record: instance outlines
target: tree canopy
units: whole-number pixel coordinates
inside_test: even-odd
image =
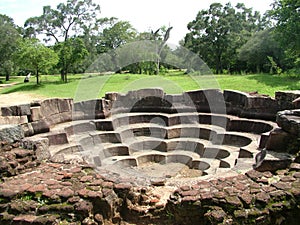
[[[42,15],[37,17],[31,17],[24,24],[26,36],[36,36],[37,34],[41,34],[45,35],[45,41],[50,41],[54,39],[55,43],[60,47],[56,48],[68,53],[66,57],[62,54],[59,54],[60,58],[60,67],[61,77],[63,81],[67,82],[67,74],[74,61],[79,62],[79,59],[83,60],[83,57],[79,57],[77,60],[69,60],[74,59],[77,55],[69,56],[70,53],[78,53],[78,45],[73,48],[77,50],[71,51],[68,39],[73,37],[77,37],[94,29],[97,29],[99,24],[103,20],[98,20],[97,17],[100,12],[100,6],[91,0],[68,0],[67,3],[61,3],[57,5],[56,9],[53,9],[49,6],[44,6]],[[82,56],[85,54],[79,54]],[[82,50],[83,46],[81,46]]]
[[[21,37],[20,33],[17,27],[14,23],[13,19],[5,15],[0,14],[0,53],[1,51],[0,58],[0,74],[4,74],[6,77],[6,81],[8,81],[13,69],[14,64],[12,58],[12,56],[17,47],[17,45],[18,41]]]
[[[273,60],[282,67],[285,66],[281,63],[283,63],[284,52],[276,39],[272,29],[265,29],[254,34],[238,51],[238,56],[239,60],[247,62],[247,69],[251,72],[269,72],[271,67],[270,62],[268,57],[272,57]]]
[[[53,38],[57,42],[65,41],[72,36],[82,34],[86,27],[90,27],[97,28],[97,17],[100,12],[100,6],[92,2],[92,0],[68,0],[66,4],[65,3],[61,3],[57,5],[56,9],[53,9],[49,6],[44,6],[42,15],[37,17],[32,17],[26,20],[24,27],[26,31],[26,35],[31,36],[36,36],[36,34],[43,34],[46,36],[45,41],[49,41]]]
[[[44,72],[52,67],[58,63],[58,58],[57,54],[53,50],[48,47],[45,46],[36,39],[23,39],[23,40],[19,42],[19,46],[17,50],[14,54],[15,60],[18,64],[20,67],[34,71],[35,71],[36,75],[36,81],[38,85],[40,83],[39,78],[39,72],[43,71]]]
[[[272,18],[276,21],[275,30],[279,36],[278,35],[278,39],[282,44],[284,46],[288,46],[289,48],[294,50],[296,54],[300,55],[300,0],[275,0],[273,4],[273,9],[269,13]]]
[[[236,7],[232,7],[230,3],[223,5],[219,3],[213,3],[208,10],[201,10],[193,21],[188,24],[189,33],[185,37],[184,45],[194,52],[198,53],[203,60],[207,62],[210,67],[215,69],[216,73],[222,73],[224,69],[230,70],[234,70],[238,69],[237,54],[237,49],[241,47],[249,38],[253,32],[261,30],[263,27],[264,21],[261,17],[259,12],[255,11],[255,12],[250,8],[246,8],[244,4],[237,4]]]
[[[188,32],[180,43],[183,45],[174,50],[165,45],[171,31],[172,27],[162,26],[158,29],[139,32],[129,22],[120,20],[115,17],[107,18],[100,15],[100,6],[92,0],[67,0],[55,7],[45,6],[41,15],[27,19],[23,28],[16,26],[12,18],[0,14],[0,75],[5,75],[7,81],[12,73],[17,73],[19,68],[30,68],[36,71],[37,75],[42,72],[60,73],[63,81],[68,82],[67,73],[81,73],[95,68],[95,72],[99,72],[92,64],[98,59],[100,54],[106,54],[104,62],[96,62],[104,68],[112,68],[117,71],[127,71],[137,73],[156,74],[166,68],[175,68],[170,65],[190,65],[187,61],[180,59],[184,55],[188,55],[185,50],[182,56],[180,50],[186,48],[195,53],[216,73],[268,72],[276,69],[277,73],[300,67],[300,0],[275,0],[267,13],[263,15],[251,8],[247,8],[242,2],[233,6],[229,3],[225,4],[215,3],[211,4],[209,8],[200,10],[193,21],[187,24]],[[140,46],[136,42],[145,40],[155,43],[154,51],[147,51],[142,42]],[[128,64],[120,62],[119,51],[115,50],[120,49],[124,52],[124,59]],[[140,54],[129,57],[132,50],[136,50]],[[44,55],[50,58],[49,63],[44,61]],[[39,65],[33,65],[34,60],[38,61]],[[187,71],[194,70],[188,66]],[[13,58],[18,53],[19,57]],[[127,60],[132,59],[132,64]],[[23,35],[24,41],[20,41]],[[37,39],[44,42],[36,42]],[[121,49],[127,45],[129,47]],[[143,57],[148,59],[139,59]]]

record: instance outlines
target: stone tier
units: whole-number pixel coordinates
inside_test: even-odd
[[[158,180],[153,180],[151,185],[141,185],[140,177],[125,178],[117,174],[101,169],[97,171],[85,164],[65,164],[44,162],[40,164],[32,164],[26,168],[15,167],[16,173],[2,173],[0,188],[0,220],[1,224],[23,225],[28,224],[42,225],[47,224],[103,224],[107,225],[114,224],[182,224],[186,225],[201,224],[274,224],[298,224],[300,218],[298,206],[300,199],[300,164],[294,163],[286,169],[270,172],[260,172],[252,170],[244,174],[214,178],[207,180],[195,180],[192,184],[180,183],[175,185]],[[1,156],[9,154],[14,156],[9,160],[19,165],[22,163],[19,159],[31,157],[35,154],[27,150],[21,150],[17,144],[11,145],[2,142],[0,150]]]

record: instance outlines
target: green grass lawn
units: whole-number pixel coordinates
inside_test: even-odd
[[[12,87],[0,88],[0,94],[4,94],[16,92],[25,92],[48,97],[70,97],[78,100],[91,98],[102,97],[107,92],[120,92],[125,93],[130,90],[158,87],[163,88],[166,92],[171,94],[180,93],[184,91],[191,90],[211,88],[239,90],[247,92],[258,91],[258,93],[274,96],[275,92],[281,90],[300,90],[300,79],[292,78],[282,75],[255,74],[253,75],[210,75],[194,76],[184,75],[183,72],[172,72],[158,76],[152,75],[122,74],[106,75],[69,75],[69,83],[61,83],[59,75],[49,75],[41,76],[41,84],[36,86],[35,77],[31,77],[30,83],[23,83],[23,77],[15,77],[9,82],[20,82]]]

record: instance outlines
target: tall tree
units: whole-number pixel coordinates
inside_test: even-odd
[[[112,62],[116,65],[117,71],[117,72],[121,72],[121,68],[118,66],[119,62],[118,63],[117,58],[116,51],[111,50],[115,50],[121,46],[126,44],[132,41],[136,38],[137,32],[128,21],[119,21],[115,19],[109,27],[106,27],[98,37],[97,49],[98,53],[110,52],[111,54]]]
[[[140,33],[136,36],[136,40],[141,42],[139,45],[136,41],[135,50],[135,54],[140,53],[134,56],[137,58],[140,58],[141,61],[136,62],[134,63],[126,67],[130,72],[142,74],[142,73],[154,75],[152,74],[158,74],[163,66],[167,66],[163,63],[160,62],[164,61],[170,54],[170,48],[165,44],[169,38],[172,27],[163,26],[158,29],[154,31],[152,30],[149,32],[144,32]]]
[[[57,54],[53,50],[39,42],[37,39],[25,39],[21,41],[20,40],[19,46],[17,50],[14,54],[15,59],[18,64],[20,67],[35,71],[36,75],[36,81],[38,85],[40,82],[39,77],[39,73],[43,71],[44,72],[54,66],[58,63],[58,58]]]
[[[274,35],[271,29],[266,29],[256,33],[238,50],[239,54],[239,60],[247,62],[247,67],[248,71],[253,72],[270,72],[270,63],[268,57],[272,58],[276,64],[282,67],[283,65],[284,51],[279,44]]]
[[[12,56],[14,51],[16,50],[18,41],[21,37],[17,27],[14,23],[13,19],[5,15],[0,14],[0,71],[1,75],[3,73],[6,77],[6,81],[8,81],[10,77],[11,71],[12,73],[13,63]]]
[[[55,43],[59,43],[66,42],[70,38],[82,35],[85,33],[87,28],[91,30],[98,28],[99,22],[97,16],[100,12],[100,6],[96,4],[91,0],[68,0],[66,4],[65,3],[61,3],[57,5],[56,9],[53,9],[49,6],[45,6],[43,9],[43,13],[41,16],[29,18],[25,23],[25,30],[27,36],[33,36],[37,34],[41,34],[45,35],[45,41],[55,41]],[[61,69],[61,78],[67,83],[67,73],[68,61],[65,61],[66,57],[63,57],[60,53],[60,57],[61,65],[65,67]]]
[[[68,74],[72,68],[78,64],[88,55],[88,51],[85,47],[83,40],[80,38],[70,38],[65,41],[66,42],[58,43],[54,46],[54,48],[58,54],[59,58],[59,62],[58,65],[61,70],[61,74]],[[67,82],[67,76],[65,76],[64,81]]]
[[[117,21],[112,24],[112,26],[105,28],[101,34],[99,35],[98,52],[101,53],[106,52],[110,50],[113,50],[127,43],[132,41],[136,38],[137,32],[128,21]]]
[[[283,46],[287,47],[295,52],[299,58],[300,50],[300,0],[275,0],[273,4],[273,9],[268,12],[276,22],[276,26],[275,26],[278,36],[279,34],[279,39]]]
[[[300,65],[300,0],[274,0],[273,7],[269,12],[269,14],[274,21],[275,19],[275,32],[277,39],[285,50],[286,60],[285,64],[289,64],[290,68],[289,69],[293,68],[299,71]]]
[[[224,6],[219,3],[213,3],[208,10],[202,10],[197,14],[196,19],[188,24],[188,28],[190,32],[186,35],[184,45],[189,49],[199,54],[200,56],[210,67],[215,69],[216,73],[222,73],[223,69],[232,70],[236,63],[237,59],[237,49],[243,45],[251,35],[254,32],[262,28],[262,20],[258,12],[253,12],[252,9],[246,8],[244,4],[238,4],[234,9],[229,2]]]

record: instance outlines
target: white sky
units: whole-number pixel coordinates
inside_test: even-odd
[[[185,35],[188,31],[186,27],[188,23],[195,19],[196,15],[200,10],[209,8],[209,5],[214,2],[219,2],[224,4],[230,1],[234,7],[239,2],[258,11],[262,14],[267,10],[271,9],[270,5],[274,0],[203,0],[149,0],[145,1],[139,0],[94,0],[94,2],[100,5],[102,17],[111,17],[113,16],[123,20],[129,21],[139,32],[155,30],[162,26],[173,26],[169,41],[170,44],[178,44],[179,40],[183,39]],[[0,14],[5,14],[13,18],[16,24],[22,27],[26,19],[33,16],[37,16],[41,15],[43,6],[50,5],[54,8],[61,2],[66,2],[66,0],[0,0]]]

